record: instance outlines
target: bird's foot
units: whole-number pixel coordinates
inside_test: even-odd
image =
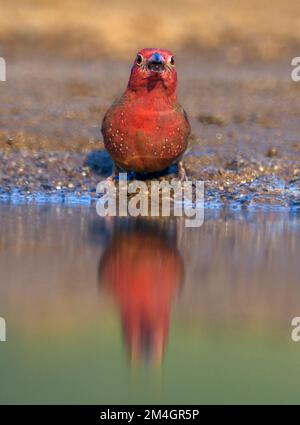
[[[118,180],[118,175],[119,171],[116,165],[115,164],[113,165],[112,174],[108,177],[107,177],[105,181],[110,185],[115,185],[115,181]]]
[[[117,175],[113,174],[111,175],[105,179],[105,182],[109,184],[110,185],[114,185],[115,183],[116,176]]]
[[[187,181],[188,178],[187,177],[186,171],[182,161],[179,161],[178,164],[178,175],[181,182]]]

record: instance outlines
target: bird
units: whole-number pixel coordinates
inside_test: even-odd
[[[150,173],[161,172],[174,164],[178,164],[178,174],[181,181],[186,179],[186,172],[182,161],[182,157],[188,146],[188,140],[191,130],[190,124],[186,113],[177,100],[177,74],[174,55],[169,50],[154,48],[144,48],[137,53],[131,71],[127,87],[121,98],[114,102],[105,114],[101,129],[104,141],[104,145],[114,164],[113,174],[109,177],[114,179],[116,173],[121,172]]]

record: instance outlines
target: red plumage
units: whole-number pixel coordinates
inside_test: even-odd
[[[146,48],[139,52],[133,65],[127,89],[120,99],[112,105],[105,115],[102,126],[102,131],[105,146],[117,167],[125,171],[146,172],[153,172],[160,171],[179,161],[187,147],[190,130],[190,125],[185,112],[177,101],[177,74],[172,53],[166,50]]]

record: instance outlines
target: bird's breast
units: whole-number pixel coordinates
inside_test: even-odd
[[[163,170],[172,164],[178,158],[182,155],[186,148],[190,129],[189,124],[181,108],[177,105],[170,105],[164,102],[158,102],[154,104],[144,104],[140,102],[125,102],[111,108],[105,117],[102,129],[106,148],[109,152],[113,160],[122,168],[139,172],[151,172]]]

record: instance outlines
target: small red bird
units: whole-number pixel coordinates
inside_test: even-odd
[[[173,54],[168,50],[145,48],[138,52],[132,68],[128,86],[122,97],[109,108],[103,120],[102,131],[105,146],[111,156],[117,170],[132,171],[142,173],[148,173],[162,171],[174,163],[178,163],[179,176],[182,180],[186,177],[184,168],[180,159],[187,147],[190,130],[190,125],[186,114],[177,101],[177,75]]]

